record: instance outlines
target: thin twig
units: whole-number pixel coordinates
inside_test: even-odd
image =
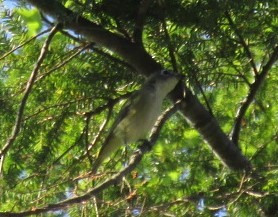
[[[82,115],[87,116],[91,116],[97,114],[98,114],[102,111],[110,107],[115,105],[116,104],[120,101],[124,99],[126,99],[131,96],[131,94],[134,92],[129,92],[127,93],[122,95],[114,99],[109,99],[107,103],[101,106],[100,106],[93,110],[88,112],[86,112]]]
[[[263,150],[264,152],[265,150],[269,144],[271,144],[274,140],[274,142],[278,143],[278,132],[277,132],[269,139],[270,140],[266,142],[258,147],[256,151],[249,159],[249,161],[252,161],[261,154],[262,154]]]
[[[191,57],[186,60],[191,69],[191,74],[197,87],[201,93],[202,96],[205,102],[207,109],[211,115],[213,115],[213,111],[210,105],[205,93],[199,80],[198,79],[197,74],[200,70],[196,62],[197,61],[194,61],[195,56],[193,52],[190,49],[191,55]]]
[[[157,140],[160,133],[162,127],[165,123],[179,108],[181,104],[181,101],[176,102],[171,108],[167,109],[160,117],[156,123],[152,131],[149,141],[145,141],[133,155],[131,156],[130,161],[127,167],[123,169],[118,173],[113,176],[106,181],[102,183],[90,190],[86,193],[84,195],[75,197],[53,204],[49,204],[44,207],[40,208],[32,208],[31,210],[20,212],[0,212],[0,217],[21,217],[25,216],[38,214],[67,208],[71,205],[81,203],[89,200],[110,186],[115,184],[119,182],[122,178],[128,174],[137,167],[137,166],[141,161],[145,153],[149,151],[153,146]]]
[[[121,35],[126,39],[129,41],[131,41],[132,40],[130,34],[127,29],[126,30],[122,24],[122,23],[119,18],[114,17],[113,19],[115,23],[115,26],[113,26],[120,34]]]
[[[88,149],[85,151],[89,152],[95,144],[99,141],[100,137],[100,136],[107,125],[111,117],[112,113],[112,108],[114,107],[110,107],[108,111],[107,117],[103,122],[100,127],[99,130],[94,139],[89,145],[88,143]]]
[[[81,97],[74,100],[60,103],[57,104],[53,104],[48,106],[44,106],[31,114],[30,115],[25,117],[23,121],[26,121],[37,116],[42,113],[52,109],[63,108],[61,109],[69,108],[70,105],[78,103],[87,100],[91,100],[96,98],[94,97]],[[78,112],[73,112],[73,114],[81,116],[84,116],[84,113],[80,112],[76,111]]]
[[[93,166],[93,162],[91,160],[90,154],[89,154],[91,149],[97,144],[100,139],[102,134],[110,119],[112,114],[113,107],[109,107],[107,117],[103,122],[100,127],[92,142],[90,144],[87,140],[87,147],[86,152],[78,159],[81,160],[86,156],[87,156],[91,164],[91,166]],[[89,116],[88,119],[90,120]]]
[[[201,84],[196,75],[197,72],[193,72],[193,77],[198,88],[201,93],[201,95],[202,95],[205,102],[207,108],[210,114],[213,115],[213,111],[211,107],[208,99],[205,93]]]
[[[111,114],[111,108],[117,103],[121,100],[127,98],[131,95],[131,93],[127,93],[115,99],[111,99],[105,104],[91,111],[82,113],[83,117],[84,115],[86,119],[86,121],[89,121],[93,115],[99,114],[100,113],[107,109],[109,109],[109,113],[108,116],[101,126],[95,138],[91,144],[85,143],[88,144],[87,149],[85,154],[84,154],[76,160],[79,162],[85,158],[94,145],[95,144],[97,143],[100,138],[100,136],[106,125],[109,118]],[[83,139],[84,135],[86,135],[86,130],[87,132],[86,125],[83,129],[82,133],[77,141],[72,145],[61,155],[55,160],[53,164],[54,164],[58,162],[71,150],[77,145],[78,145],[81,140]]]
[[[129,64],[125,61],[114,56],[113,56],[110,54],[97,47],[94,46],[94,43],[91,43],[91,46],[89,48],[93,50],[95,53],[100,55],[104,57],[109,59],[111,61],[115,63],[123,66],[128,69],[132,71],[134,71],[134,68]],[[69,33],[65,31],[61,30],[60,32],[64,35],[70,38],[75,41],[80,43],[84,43],[85,42],[80,39],[81,38],[75,37]]]
[[[32,37],[26,41],[14,48],[6,53],[2,56],[1,55],[0,60],[4,59],[6,57],[17,50],[24,46],[33,40],[50,31],[52,29],[50,28],[48,29],[47,29],[43,31]]]
[[[42,73],[38,76],[36,78],[34,82],[35,83],[43,79],[49,75],[53,72],[61,68],[68,63],[82,52],[87,49],[91,46],[91,43],[84,45],[81,47],[75,48],[71,51],[68,53],[70,53],[76,49],[78,50],[72,54],[61,62],[60,62],[47,71],[43,73]],[[20,90],[15,93],[16,94],[18,94],[24,92],[24,88],[21,88]]]
[[[225,75],[227,75],[236,76],[243,79],[243,80],[249,87],[251,84],[248,80],[246,76],[244,76],[244,75],[237,67],[232,61],[227,58],[226,60],[233,68],[237,73],[237,76],[236,74],[222,73],[220,74]]]
[[[13,129],[10,136],[7,141],[5,145],[2,148],[0,152],[0,156],[1,160],[0,165],[0,174],[2,174],[3,165],[4,161],[4,158],[6,154],[13,144],[19,133],[21,129],[21,127],[24,111],[27,101],[32,89],[34,82],[35,81],[39,71],[39,69],[46,56],[51,41],[54,36],[58,30],[60,25],[55,25],[57,26],[53,27],[48,37],[42,47],[40,55],[34,68],[26,85],[26,88],[23,94],[23,95],[18,111]]]
[[[172,65],[174,71],[177,72],[178,72],[177,62],[175,57],[175,53],[171,40],[169,33],[167,29],[167,27],[165,15],[165,8],[162,1],[160,0],[158,2],[158,3],[161,9],[162,16],[162,27],[165,35],[166,43],[167,41],[168,50]]]
[[[64,60],[46,72],[42,74],[37,78],[35,82],[36,82],[42,79],[53,72],[54,71],[55,71],[60,68],[64,66],[68,63],[75,57],[77,56],[85,50],[89,48],[91,45],[91,43],[90,43],[88,44],[87,44],[82,47],[75,52]]]
[[[250,62],[250,63],[255,75],[258,75],[258,71],[252,54],[247,43],[246,42],[238,29],[234,23],[228,11],[226,11],[225,14],[230,25],[234,31],[238,38],[240,43],[243,47],[246,54]]]
[[[255,96],[266,77],[270,70],[273,64],[277,61],[278,57],[278,46],[276,47],[275,47],[273,52],[269,60],[262,68],[262,70],[260,74],[255,77],[255,81],[250,86],[249,92],[248,94],[241,104],[241,105],[238,109],[236,116],[235,122],[232,130],[230,134],[231,139],[234,144],[238,146],[239,135],[240,135],[241,124],[247,110],[251,104],[255,97]]]
[[[149,140],[149,144],[153,146],[158,138],[158,137],[163,126],[168,119],[179,109],[182,102],[183,101],[179,100],[172,106],[165,111],[164,112],[158,119],[155,124],[151,132],[151,135]]]

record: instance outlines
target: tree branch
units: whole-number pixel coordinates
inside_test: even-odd
[[[232,130],[230,134],[230,136],[234,144],[238,145],[239,138],[242,120],[246,112],[250,105],[253,101],[255,97],[255,96],[266,77],[270,70],[273,64],[277,61],[278,57],[278,45],[274,50],[268,62],[263,66],[262,71],[260,74],[255,77],[255,80],[250,86],[249,92],[246,98],[242,101],[241,105],[238,109],[236,116],[235,122]]]
[[[133,34],[133,38],[134,42],[142,46],[143,46],[142,38],[143,30],[146,14],[151,2],[151,0],[141,0],[139,7],[137,16],[135,25],[135,29]]]
[[[205,141],[209,144],[213,151],[225,165],[231,169],[236,170],[241,170],[250,171],[252,167],[250,163],[242,154],[239,149],[238,149],[221,129],[216,120],[209,112],[205,110],[203,106],[199,101],[192,93],[191,91],[187,89],[185,98],[182,102],[181,108],[180,110],[187,120],[202,136]]]
[[[151,56],[145,51],[143,47],[136,44],[122,37],[103,28],[99,25],[94,23],[74,12],[64,7],[61,3],[56,0],[28,0],[31,4],[35,6],[45,13],[55,18],[58,22],[63,24],[65,28],[73,30],[77,34],[81,34],[90,41],[98,43],[98,44],[107,48],[119,55],[123,58],[129,63],[139,72],[147,76],[153,72],[161,69],[161,66],[153,60]]]
[[[141,161],[145,153],[149,151],[153,147],[157,140],[159,136],[161,130],[166,121],[176,112],[181,104],[181,101],[177,101],[173,106],[168,109],[160,116],[153,129],[149,141],[144,141],[142,145],[140,145],[138,150],[131,156],[128,166],[116,174],[106,181],[100,184],[81,196],[74,197],[54,204],[48,204],[47,206],[40,208],[32,208],[31,210],[20,212],[0,212],[0,217],[20,217],[39,214],[44,213],[49,211],[53,211],[67,208],[73,204],[78,204],[89,200],[110,186],[118,183],[122,178],[128,174],[137,167],[137,166]]]
[[[36,64],[34,68],[26,85],[26,88],[23,95],[18,111],[14,126],[11,134],[6,143],[2,148],[0,152],[0,156],[1,160],[0,165],[0,174],[2,174],[4,159],[5,156],[8,151],[13,144],[21,129],[21,127],[24,111],[27,101],[32,89],[34,83],[38,74],[40,66],[45,58],[48,51],[49,46],[52,39],[58,30],[59,26],[60,25],[55,25],[57,26],[53,27],[41,50],[41,52]]]

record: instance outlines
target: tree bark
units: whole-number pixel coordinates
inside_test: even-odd
[[[109,49],[133,66],[138,73],[148,76],[155,71],[159,70],[163,67],[155,61],[146,51],[143,47],[132,42],[114,33],[112,33],[98,25],[86,19],[66,8],[56,0],[28,0],[28,2],[35,6],[41,11],[55,18],[59,23],[63,24],[64,28],[69,29],[85,37],[89,41],[94,42]],[[182,98],[182,105],[180,111],[184,116],[202,136],[212,149],[214,152],[226,166],[234,170],[242,170],[249,171],[251,168],[251,164],[242,154],[240,150],[232,142],[229,138],[222,130],[213,116],[212,116],[192,93],[189,89],[183,87],[181,82],[170,95],[170,99],[174,102]]]

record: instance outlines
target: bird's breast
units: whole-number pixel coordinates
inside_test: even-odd
[[[162,102],[162,100],[153,96],[149,96],[151,97],[143,97],[141,98],[131,107],[128,115],[129,117],[124,119],[119,125],[117,134],[121,134],[125,139],[126,144],[127,143],[132,143],[137,141],[137,140],[146,138],[147,134],[150,132],[156,121],[161,112]]]

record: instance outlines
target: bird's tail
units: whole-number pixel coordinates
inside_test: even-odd
[[[100,150],[97,158],[94,163],[92,170],[92,173],[95,175],[100,165],[109,157],[121,146],[121,142],[122,142],[119,138],[113,135],[108,138],[107,139],[102,146]]]

